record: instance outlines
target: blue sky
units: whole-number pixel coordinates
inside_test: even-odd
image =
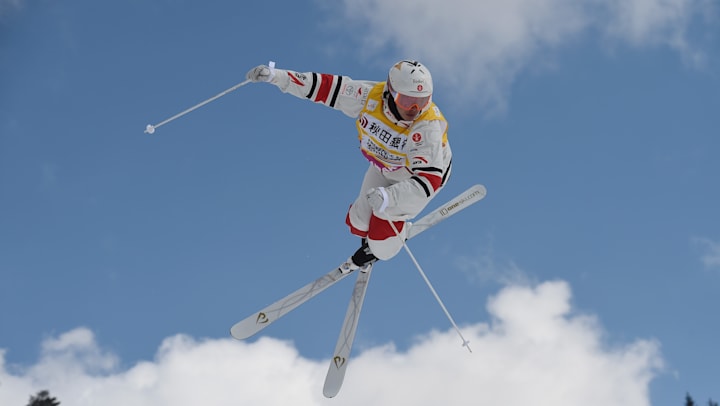
[[[230,404],[454,404],[472,399],[481,404],[678,405],[688,391],[700,402],[720,399],[717,310],[720,306],[720,191],[719,187],[720,9],[710,0],[534,0],[468,2],[423,0],[257,3],[221,1],[137,0],[109,3],[88,1],[0,0],[0,404],[24,404],[31,393],[47,388],[65,404]],[[335,267],[356,249],[358,242],[347,231],[343,220],[367,165],[358,151],[353,121],[341,113],[283,94],[269,84],[250,84],[147,135],[143,130],[241,81],[249,68],[273,59],[280,68],[345,74],[357,79],[383,80],[391,63],[409,57],[423,61],[433,73],[436,101],[449,121],[455,171],[438,201],[444,201],[477,182],[487,186],[487,199],[410,242],[410,246],[474,349],[469,355],[405,253],[374,269],[343,391],[333,401],[322,398],[322,384],[352,288],[350,281],[339,284],[245,343],[228,338],[231,324]]]

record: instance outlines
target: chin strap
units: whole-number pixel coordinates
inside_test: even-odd
[[[383,94],[383,100],[384,104],[387,109],[396,121],[396,125],[400,121],[404,121],[401,116],[397,108],[397,106],[394,100],[390,95],[389,91],[386,90]]]

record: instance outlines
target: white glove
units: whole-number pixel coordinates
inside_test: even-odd
[[[387,192],[382,186],[378,188],[371,188],[366,195],[369,204],[373,210],[374,213],[379,214],[383,213],[388,205],[389,198]]]
[[[245,77],[253,82],[269,82],[274,76],[274,69],[265,65],[260,65],[250,70]]]

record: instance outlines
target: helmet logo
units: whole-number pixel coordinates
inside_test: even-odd
[[[410,95],[414,97],[420,97],[431,96],[433,87],[431,75],[423,65],[415,61],[409,61],[405,60],[397,63],[391,68],[388,74],[388,84],[393,88],[390,90],[401,94]]]

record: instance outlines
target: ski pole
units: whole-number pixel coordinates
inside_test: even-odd
[[[467,347],[468,351],[472,354],[472,351],[469,345],[469,341],[465,339],[462,333],[436,291],[420,265],[409,248],[406,242],[400,235],[393,221],[388,220],[388,222],[391,226],[397,237],[401,239],[405,250],[408,254],[437,301],[461,339],[463,347]]]
[[[144,132],[148,134],[153,134],[155,131],[155,129],[199,108],[241,87],[246,84],[251,82],[251,79],[247,79],[224,91],[208,99],[173,116],[155,125],[148,124]],[[275,64],[271,60],[269,64],[270,69],[273,69]]]
[[[223,96],[250,82],[250,80],[248,79],[204,101],[173,116],[155,125],[148,124],[144,132],[149,134],[153,134],[156,128],[168,123],[178,118]]]

